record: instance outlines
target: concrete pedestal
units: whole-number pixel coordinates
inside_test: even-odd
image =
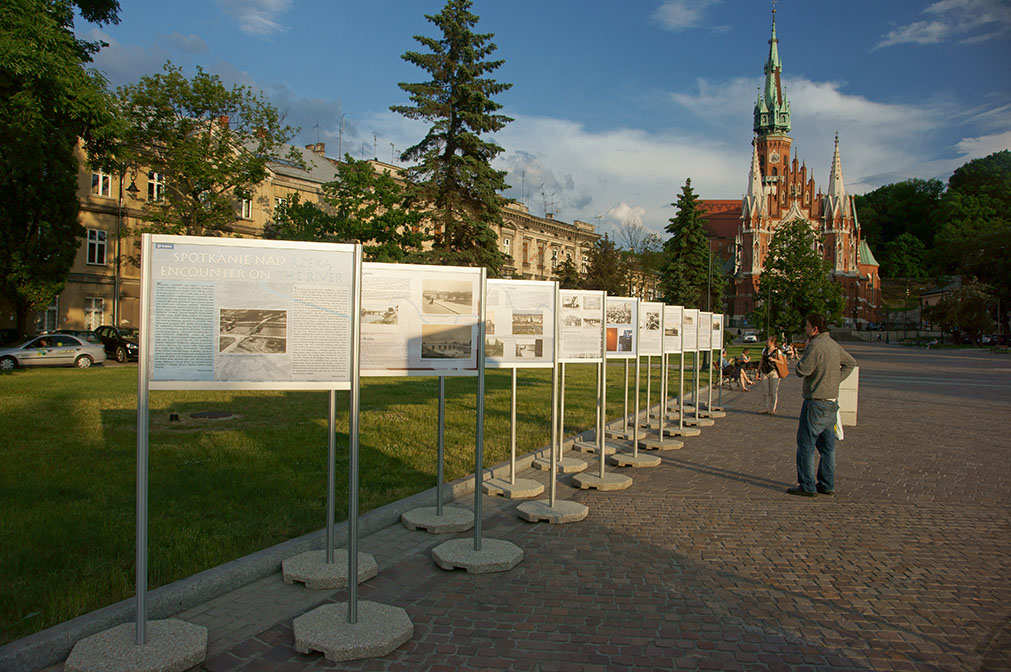
[[[508,479],[504,478],[495,478],[484,481],[483,486],[485,494],[492,495],[500,495],[509,499],[525,498],[534,497],[544,492],[544,485],[532,479],[515,479],[515,483],[510,483]]]
[[[449,570],[456,569],[464,569],[469,573],[490,573],[510,570],[523,560],[523,550],[507,541],[483,538],[481,551],[474,550],[474,540],[470,538],[447,541],[432,549],[431,553],[433,559],[439,567]]]
[[[717,419],[726,417],[726,413],[721,410],[700,410],[700,416],[704,418],[710,418]]]
[[[596,489],[602,491],[622,490],[631,486],[633,482],[629,476],[623,474],[609,473],[604,474],[603,480],[598,474],[582,473],[573,477],[573,481],[580,489]]]
[[[63,667],[66,672],[182,672],[203,663],[206,659],[208,635],[205,627],[191,624],[177,619],[146,621],[145,628],[146,642],[142,645],[136,645],[136,624],[132,622],[123,624],[78,641],[72,650]]]
[[[681,440],[668,438],[661,440],[655,437],[640,439],[639,444],[640,450],[653,450],[664,451],[681,449],[685,443]]]
[[[596,442],[584,441],[578,441],[574,443],[574,450],[591,454],[595,454],[599,451]],[[616,447],[605,441],[604,446],[604,454],[608,455],[612,454],[616,451]]]
[[[622,440],[630,440],[634,437],[633,428],[626,429],[610,428],[605,431],[605,437]]]
[[[369,601],[358,601],[356,623],[348,624],[348,603],[326,604],[293,620],[293,627],[296,651],[303,654],[319,650],[329,661],[342,661],[381,657],[395,650],[413,637],[413,624],[404,609]]]
[[[438,515],[437,507],[423,507],[405,512],[401,515],[401,522],[408,530],[420,530],[435,534],[462,532],[471,529],[474,524],[474,516],[472,511],[454,506],[444,505],[442,515]]]
[[[588,516],[588,507],[580,503],[566,500],[557,500],[554,507],[549,506],[549,500],[539,500],[521,503],[516,509],[519,517],[530,522],[547,522],[553,524],[563,524],[581,521]]]
[[[305,552],[282,561],[282,576],[285,583],[291,584],[297,581],[303,583],[310,589],[326,589],[343,588],[348,586],[348,550],[343,548],[334,550],[334,563],[326,564],[326,550],[318,550]],[[357,558],[358,584],[378,575],[378,566],[372,555],[359,552]]]
[[[662,461],[659,456],[642,454],[635,455],[628,453],[618,453],[608,458],[609,463],[621,467],[646,468],[660,466]]]
[[[701,417],[697,418],[693,416],[690,418],[686,416],[683,422],[684,425],[699,427],[712,427],[715,423],[713,419]]]
[[[698,436],[702,433],[700,429],[692,427],[685,427],[679,428],[675,422],[675,425],[664,430],[664,435],[669,436],[694,437]]]
[[[556,466],[559,473],[578,473],[588,469],[588,464],[584,461],[574,457],[564,457],[557,461]],[[540,470],[546,471],[550,471],[551,461],[549,457],[535,459],[532,463],[534,467]]]

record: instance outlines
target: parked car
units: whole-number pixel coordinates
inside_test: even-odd
[[[43,334],[7,347],[0,348],[0,371],[10,371],[19,366],[47,366],[72,365],[81,368],[88,368],[94,363],[103,363],[106,359],[104,347],[99,344],[89,343],[77,337],[67,334]]]
[[[139,347],[136,340],[137,336],[136,330],[121,329],[113,326],[101,325],[95,331],[103,342],[106,354],[121,363],[131,360],[137,360],[139,356]]]
[[[749,332],[744,335],[743,340],[744,343],[757,343],[758,341],[757,335],[753,332]]]

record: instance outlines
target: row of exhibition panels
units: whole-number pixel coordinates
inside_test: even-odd
[[[607,295],[602,291],[559,289],[556,282],[487,278],[483,268],[363,262],[361,245],[150,235],[143,236],[141,343],[142,378],[154,389],[348,389],[356,376],[476,375],[480,364],[490,368],[529,368],[721,349],[723,340],[723,315],[680,306]]]

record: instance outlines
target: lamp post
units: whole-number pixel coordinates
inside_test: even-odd
[[[114,280],[113,315],[113,325],[119,328],[121,319],[120,310],[121,276],[121,244],[123,232],[124,216],[124,191],[134,197],[139,191],[135,184],[136,174],[136,168],[125,163],[120,167],[119,182],[118,215],[116,238],[116,254]],[[123,185],[128,167],[131,171],[131,185],[124,190]]]

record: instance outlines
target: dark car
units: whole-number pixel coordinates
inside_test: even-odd
[[[136,332],[132,330],[122,329],[107,325],[103,325],[94,330],[101,339],[106,353],[118,362],[122,363],[131,360],[137,360],[139,356],[139,347],[136,341]]]

